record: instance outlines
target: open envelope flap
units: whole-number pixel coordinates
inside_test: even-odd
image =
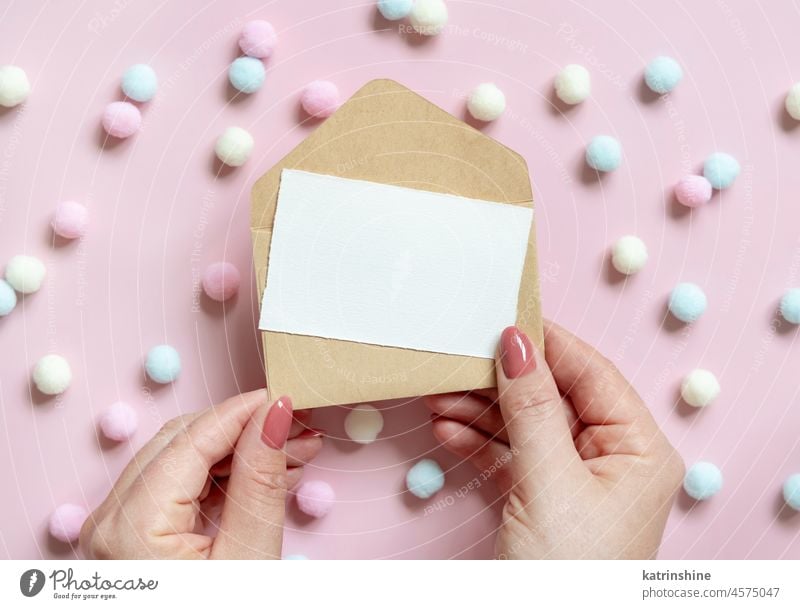
[[[253,189],[251,223],[259,303],[265,287],[270,243],[282,169],[288,168],[428,190],[516,205],[532,206],[531,186],[526,164],[520,155],[479,132],[398,83],[387,80],[375,80],[362,87],[329,119],[256,182]],[[494,364],[492,360],[266,331],[262,333],[269,393],[273,397],[290,394],[297,409],[495,386]],[[532,227],[518,300],[517,324],[541,346],[542,334],[534,223]]]

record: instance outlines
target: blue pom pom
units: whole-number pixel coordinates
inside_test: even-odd
[[[14,309],[17,303],[17,297],[14,289],[4,280],[0,279],[0,316],[6,316]]]
[[[289,554],[282,557],[282,560],[308,560],[308,557],[304,555],[300,554]]]
[[[780,313],[787,322],[794,324],[800,324],[800,289],[794,288],[786,292],[781,301],[780,306]]]
[[[729,154],[718,152],[709,156],[704,164],[703,174],[715,189],[724,189],[730,187],[740,173],[740,166],[737,160]]]
[[[230,64],[228,75],[231,85],[237,90],[248,94],[253,93],[259,90],[263,84],[265,79],[265,69],[261,60],[251,57],[239,57]]]
[[[645,81],[648,87],[653,91],[660,94],[664,94],[673,90],[681,80],[683,76],[683,72],[681,66],[672,57],[660,56],[652,60],[645,69]]]
[[[783,486],[783,496],[786,504],[795,510],[800,511],[800,474],[792,474],[785,482]]]
[[[683,485],[686,492],[690,497],[696,500],[705,500],[715,495],[721,490],[723,483],[723,479],[721,471],[714,464],[707,462],[699,462],[690,467],[685,476]]]
[[[402,19],[408,16],[411,11],[413,4],[413,0],[378,0],[377,6],[379,11],[384,18],[391,21]]]
[[[672,291],[669,300],[668,308],[672,315],[681,321],[688,323],[696,321],[704,312],[707,306],[707,300],[705,294],[699,286],[691,283],[679,283]]]
[[[181,361],[178,352],[172,347],[168,345],[159,345],[152,348],[148,353],[146,358],[145,367],[147,374],[153,381],[163,384],[171,382],[178,378],[181,368]]]
[[[154,71],[150,66],[143,64],[136,64],[127,69],[124,74],[122,80],[122,90],[127,97],[138,102],[146,102],[152,99],[156,92],[158,82],[157,77]]]
[[[444,474],[437,462],[431,459],[423,459],[418,462],[407,472],[406,479],[406,484],[409,491],[419,498],[426,499],[432,496],[442,488],[444,484]]]
[[[587,147],[586,152],[586,162],[592,168],[598,171],[605,172],[612,171],[618,168],[621,162],[622,151],[621,146],[618,140],[608,135],[601,135],[593,138]]]

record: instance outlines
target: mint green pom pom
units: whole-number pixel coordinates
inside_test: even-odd
[[[429,459],[423,459],[418,462],[407,472],[406,479],[406,484],[409,491],[419,498],[426,499],[432,496],[442,488],[444,484],[444,473],[436,461]]]

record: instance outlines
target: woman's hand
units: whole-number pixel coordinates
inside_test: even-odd
[[[437,439],[455,455],[469,460],[488,477],[493,477],[506,498],[496,548],[498,558],[651,558],[657,555],[668,513],[683,476],[684,463],[657,426],[644,403],[614,365],[589,346],[555,324],[545,325],[545,358],[517,328],[504,330],[497,359],[498,390],[430,396],[426,401],[436,416],[432,428]]]
[[[283,397],[270,406],[266,401],[266,390],[261,390],[233,397],[210,409],[171,420],[136,455],[122,473],[109,495],[87,520],[81,532],[80,542],[88,558],[141,559],[247,559],[280,558],[287,490],[298,482],[302,474],[302,465],[315,457],[321,448],[320,433],[305,426],[308,416],[303,411],[294,419],[290,399]],[[221,501],[223,505],[217,534],[213,537],[203,532],[208,507]]]

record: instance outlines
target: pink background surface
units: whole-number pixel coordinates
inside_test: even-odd
[[[786,288],[799,284],[800,255],[797,154],[800,132],[781,109],[784,93],[800,75],[789,59],[800,56],[796,5],[742,1],[649,3],[646,11],[631,2],[536,2],[451,2],[448,32],[421,44],[378,18],[372,2],[197,2],[57,2],[14,0],[0,8],[0,63],[20,64],[32,80],[33,92],[25,106],[0,113],[0,241],[3,261],[21,251],[42,257],[49,267],[46,285],[0,322],[1,484],[0,557],[70,557],[74,551],[47,538],[46,520],[53,507],[66,501],[97,505],[131,454],[167,419],[262,385],[253,288],[247,281],[237,300],[223,307],[196,300],[192,290],[205,264],[224,258],[249,269],[249,191],[253,181],[316,127],[300,121],[297,91],[313,78],[331,78],[347,96],[372,78],[393,77],[457,116],[463,116],[463,94],[481,81],[495,81],[508,97],[508,111],[484,131],[520,152],[530,165],[536,198],[544,312],[604,350],[631,379],[687,462],[710,459],[724,471],[726,484],[720,495],[700,506],[680,497],[670,519],[661,554],[665,558],[800,558],[800,518],[781,508],[782,480],[800,468],[797,332],[774,321],[777,302]],[[386,429],[380,442],[362,448],[334,438],[306,474],[332,482],[342,503],[322,522],[304,522],[292,505],[284,551],[319,558],[489,557],[498,513],[493,488],[458,493],[475,472],[435,447],[422,404],[385,404]],[[134,62],[149,62],[161,78],[157,98],[145,107],[142,133],[104,149],[98,118],[105,104],[121,97],[118,85],[123,70]],[[235,56],[239,28],[249,18],[266,18],[275,25],[281,40],[260,93],[231,102],[224,70]],[[687,214],[671,201],[671,185],[717,148],[735,154],[744,169],[734,187],[701,209]],[[454,505],[426,515],[424,503],[400,493],[409,461],[432,455],[449,469],[446,490]],[[30,396],[29,371],[39,356],[52,351],[64,354],[74,367],[74,384],[60,399]],[[120,398],[135,404],[142,426],[131,447],[98,443],[94,422],[104,407]],[[704,285],[710,302],[707,316],[685,330],[665,320],[665,295],[681,279]],[[593,73],[593,99],[564,113],[551,102],[552,79],[560,65],[583,62]],[[83,242],[53,245],[47,221],[55,203],[67,197],[90,206],[92,229]],[[218,175],[212,152],[216,136],[232,123],[250,129],[257,139],[255,155],[244,167]],[[608,270],[607,249],[617,236],[635,232],[649,244],[651,259],[644,271],[625,283]],[[185,368],[178,383],[154,390],[142,384],[142,353],[164,341],[181,351]],[[584,142],[599,132],[617,135],[626,150],[622,169],[600,181],[583,169]],[[700,413],[681,404],[677,393],[681,376],[698,365],[716,371],[723,389],[717,403]],[[640,83],[643,66],[656,54],[673,54],[685,68],[686,78],[667,101],[647,94]],[[317,411],[314,424],[342,437],[343,408]]]

